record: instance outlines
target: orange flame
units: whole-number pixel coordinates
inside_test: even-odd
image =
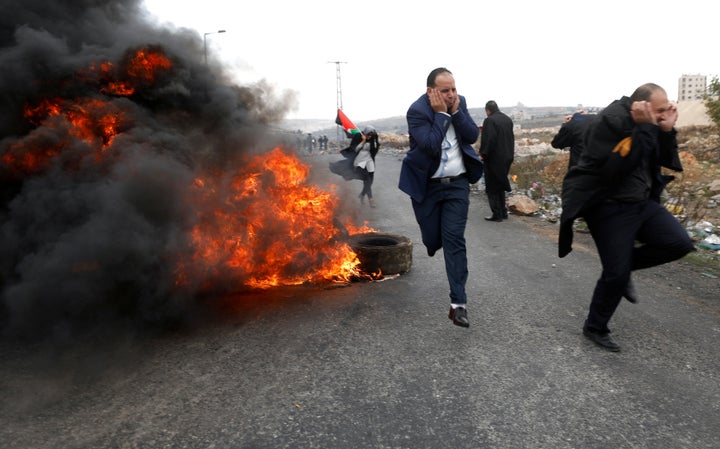
[[[36,123],[42,127],[7,148],[2,156],[2,161],[15,172],[24,173],[33,173],[46,167],[50,159],[54,158],[74,142],[79,141],[87,143],[87,153],[101,152],[109,147],[125,122],[125,113],[112,103],[96,98],[82,98],[71,101],[58,99],[44,99],[36,107],[25,107],[25,117],[32,123]],[[49,129],[54,131],[56,137],[49,139],[43,129]]]
[[[204,174],[189,186],[197,214],[195,224],[189,233],[191,257],[177,261],[176,283],[179,287],[199,280],[205,287],[212,288],[218,280],[230,288],[261,288],[308,283],[341,282],[368,276],[360,273],[357,255],[344,240],[347,234],[373,231],[366,224],[357,227],[348,219],[340,225],[336,216],[339,200],[332,187],[329,192],[307,182],[310,167],[278,147],[268,153],[249,157],[234,173]],[[120,64],[102,62],[78,73],[78,81],[88,87],[86,97],[72,98],[54,97],[24,107],[24,117],[36,128],[21,139],[7,144],[2,150],[2,162],[17,174],[31,174],[42,170],[69,147],[74,149],[71,157],[104,156],[119,134],[129,127],[128,110],[123,109],[123,102],[109,97],[134,95],[149,87],[173,67],[170,59],[159,48],[145,48],[139,50]],[[73,266],[74,271],[82,272],[100,269],[96,264]]]
[[[124,111],[102,94],[120,96],[130,96],[140,87],[148,87],[157,82],[159,76],[172,68],[172,63],[160,48],[151,47],[137,50],[122,65],[124,72],[111,62],[92,64],[86,69],[79,72],[77,79],[91,88],[87,97],[67,99],[59,97],[43,99],[34,105],[25,105],[24,116],[32,125],[56,131],[54,138],[48,138],[47,134],[37,130],[32,132],[22,140],[11,144],[3,150],[2,162],[14,172],[22,174],[34,173],[46,167],[50,160],[77,141],[87,143],[88,151],[99,158],[103,151],[109,148],[128,120]]]
[[[169,71],[172,67],[172,63],[160,48],[145,48],[136,51],[123,66],[123,69],[116,69],[114,64],[108,62],[102,63],[98,69],[94,69],[100,73],[100,77],[107,80],[105,86],[101,87],[100,91],[111,95],[126,96],[134,95],[138,87],[154,85],[160,75]]]
[[[127,73],[131,79],[140,79],[151,83],[155,81],[158,73],[169,70],[172,65],[171,61],[166,57],[160,49],[142,49],[137,51],[133,57],[129,61],[127,69]]]
[[[68,105],[66,110],[63,112],[72,126],[69,131],[71,135],[86,142],[91,145],[103,149],[107,148],[118,133],[118,129],[123,120],[124,114],[112,103],[98,99],[85,98]]]
[[[197,179],[193,186],[203,203],[214,202],[210,197],[216,197],[217,208],[202,216],[192,232],[193,245],[196,250],[194,263],[209,277],[230,277],[242,286],[261,289],[275,286],[325,282],[346,282],[359,275],[359,259],[348,244],[342,241],[343,232],[337,227],[334,215],[339,202],[339,196],[306,183],[310,168],[293,155],[286,154],[279,147],[266,154],[255,156],[245,163],[243,170],[235,174],[227,181],[219,181],[215,178]],[[180,271],[178,279],[187,279],[186,274]]]

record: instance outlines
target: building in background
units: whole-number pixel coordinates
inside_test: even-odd
[[[680,78],[678,84],[678,102],[683,101],[702,100],[707,93],[707,76],[698,74],[690,75],[683,74]]]

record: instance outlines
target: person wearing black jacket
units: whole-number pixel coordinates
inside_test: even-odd
[[[509,171],[514,159],[514,126],[511,118],[501,112],[495,101],[487,101],[485,110],[487,117],[483,122],[481,129],[481,141],[479,152],[484,165],[485,190],[492,213],[486,220],[500,222],[508,217],[505,193],[510,192],[511,188],[508,177]]]
[[[596,116],[595,114],[588,114],[583,111],[579,111],[571,115],[567,116],[564,122],[551,142],[551,146],[557,149],[570,148],[570,156],[568,165],[568,169],[577,164],[584,147],[584,132],[588,129],[589,125]]]
[[[679,259],[694,250],[693,242],[681,225],[660,202],[661,192],[674,177],[661,174],[661,167],[682,172],[682,166],[678,155],[675,125],[678,117],[677,107],[669,102],[665,90],[656,84],[648,83],[637,88],[630,97],[625,96],[613,102],[598,115],[587,132],[585,142],[586,146],[578,163],[569,170],[564,178],[562,192],[562,209],[559,239],[559,257],[564,257],[572,251],[573,221],[579,217],[584,217],[597,248],[602,266],[602,273],[596,284],[583,330],[584,336],[608,351],[619,351],[620,347],[609,335],[608,324],[623,296],[634,300],[635,293],[630,280],[632,270],[648,268]]]

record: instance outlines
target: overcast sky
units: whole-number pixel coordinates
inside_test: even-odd
[[[481,107],[489,100],[496,100],[501,107],[522,103],[527,106],[604,106],[645,82],[656,82],[667,90],[671,100],[677,99],[678,78],[683,74],[717,75],[719,60],[710,44],[716,42],[715,20],[720,12],[720,3],[697,0],[606,0],[602,2],[547,0],[449,2],[418,0],[411,2],[395,0],[309,0],[298,2],[283,0],[208,0],[181,2],[173,0],[145,0],[146,9],[161,23],[198,30],[201,35],[222,29],[227,33],[206,35],[208,48],[222,59],[241,85],[264,79],[278,91],[293,90],[297,96],[297,108],[289,113],[288,118],[334,119],[337,102],[336,63],[340,60],[343,111],[355,122],[406,114],[408,106],[425,91],[426,76],[434,67],[445,66],[454,73],[458,92],[466,97],[469,107]]]

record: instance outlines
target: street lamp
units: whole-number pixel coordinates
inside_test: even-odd
[[[204,63],[207,70],[207,36],[213,34],[224,33],[227,31],[223,30],[217,30],[219,31],[211,32],[207,32],[203,34],[204,54]],[[208,88],[207,83],[207,79],[206,77],[204,83],[204,87],[205,97],[206,101],[209,100]],[[208,76],[207,74],[204,76]]]
[[[208,32],[204,33],[203,37],[204,45],[204,60],[206,66],[207,64],[207,36],[213,34],[224,33],[227,31],[225,30],[217,30],[219,31],[212,32]]]

